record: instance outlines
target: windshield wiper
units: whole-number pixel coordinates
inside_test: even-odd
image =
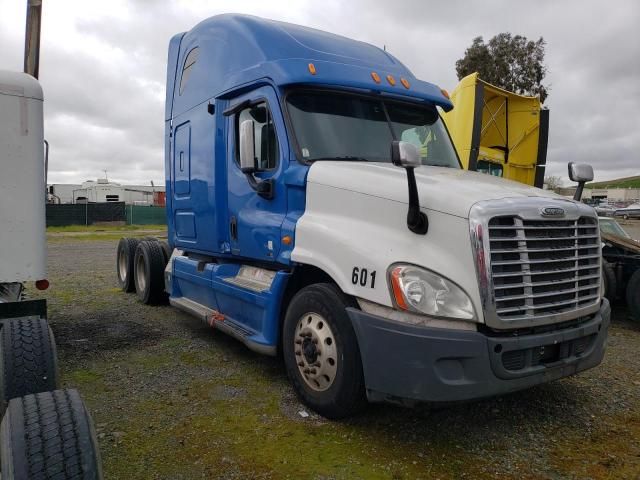
[[[329,157],[315,158],[310,160],[313,161],[334,160],[343,161],[366,161],[364,162],[370,161],[366,158],[357,156],[336,156],[334,157]]]

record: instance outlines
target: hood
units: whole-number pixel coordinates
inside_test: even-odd
[[[467,219],[471,208],[477,201],[519,197],[544,197],[567,202],[571,201],[554,193],[512,181],[477,172],[441,167],[422,166],[415,169],[415,173],[421,208],[428,210],[433,210]],[[407,175],[403,168],[387,163],[332,161],[316,161],[310,168],[307,179],[308,183],[315,183],[383,198],[394,201],[408,204],[408,194]]]

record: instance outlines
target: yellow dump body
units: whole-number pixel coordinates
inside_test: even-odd
[[[549,111],[541,108],[539,97],[527,97],[504,90],[481,80],[476,72],[462,79],[450,95],[455,109],[442,115],[465,169],[480,171],[542,188],[544,178],[548,133]]]

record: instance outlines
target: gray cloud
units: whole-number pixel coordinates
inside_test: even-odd
[[[551,126],[547,172],[565,177],[567,161],[583,161],[593,164],[598,180],[640,174],[640,33],[636,24],[640,16],[640,4],[632,0],[615,2],[605,6],[594,1],[524,3],[505,0],[426,2],[419,0],[390,2],[357,0],[349,2],[330,0],[319,2],[234,2],[233,10],[311,26],[386,47],[412,70],[418,77],[452,90],[456,83],[454,64],[475,36],[490,37],[505,30],[532,38],[543,36],[548,43],[546,61],[549,67]],[[206,17],[228,10],[226,2],[212,5],[207,2],[185,4],[140,0],[123,3],[121,15],[111,16],[93,12],[89,1],[82,10],[66,7],[74,34],[71,41],[63,41],[64,32],[47,22],[57,18],[53,9],[65,9],[65,3],[52,0],[44,3],[41,66],[41,80],[45,90],[46,134],[51,144],[51,181],[76,182],[99,176],[106,167],[111,178],[125,182],[163,182],[163,111],[167,43],[173,34],[187,30]],[[4,68],[21,68],[22,32],[0,19],[0,65]],[[23,23],[23,8],[12,21]]]

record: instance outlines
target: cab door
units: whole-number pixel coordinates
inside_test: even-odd
[[[278,255],[281,245],[281,227],[287,211],[287,198],[283,175],[289,156],[286,131],[275,90],[268,85],[233,99],[230,103],[230,110],[234,112],[227,116],[228,153],[227,158],[229,239],[232,254],[252,260],[265,261],[273,261]],[[252,120],[254,124],[254,153],[258,169],[251,178],[241,171],[239,161],[239,124],[245,120]],[[271,182],[271,194],[270,198],[256,190],[256,183]]]

